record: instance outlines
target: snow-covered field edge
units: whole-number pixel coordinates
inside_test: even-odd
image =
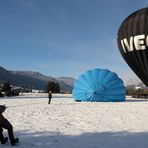
[[[0,98],[0,104],[6,104],[8,107],[6,111],[4,112],[4,116],[8,118],[11,123],[13,124],[15,135],[20,138],[20,142],[19,147],[34,147],[67,148],[84,148],[126,148],[148,148],[148,125],[147,127],[148,120],[148,101],[143,99],[139,99],[127,98],[127,102],[75,102],[73,99],[71,94],[53,94],[53,98],[50,105],[48,105],[48,101],[47,94],[34,94],[24,94],[17,97],[5,98]],[[9,143],[5,145],[1,145],[1,147],[11,147]],[[4,131],[5,136],[8,134]]]

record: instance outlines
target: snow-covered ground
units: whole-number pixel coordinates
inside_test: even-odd
[[[48,100],[46,94],[31,94],[29,95],[24,95],[16,97],[8,98],[0,98],[0,104],[6,104],[8,107],[4,113],[4,116],[7,117],[14,127],[15,135],[20,138],[20,142],[19,147],[26,148],[34,147],[43,148],[148,148],[148,100],[137,100],[128,98],[126,102],[112,102],[108,103],[102,102],[97,103],[85,102],[75,102],[71,95],[54,95],[50,105],[47,104]],[[0,145],[0,147],[5,148],[11,147],[9,142],[5,145]],[[3,134],[7,135],[6,130]]]

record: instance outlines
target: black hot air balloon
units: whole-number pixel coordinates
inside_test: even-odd
[[[118,32],[118,39],[117,37],[118,46],[122,55],[124,59],[131,68],[135,73],[147,87],[148,85],[148,7],[141,9],[133,13],[126,18],[121,25]]]

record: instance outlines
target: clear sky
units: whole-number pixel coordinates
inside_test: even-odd
[[[117,34],[120,25],[125,18],[133,12],[144,7],[148,7],[148,0],[0,0],[0,66],[1,66],[9,70],[33,70],[49,76],[67,76],[77,78],[87,70],[97,68],[106,68],[118,74],[125,82],[136,76],[134,74],[124,61],[120,53],[116,42]]]

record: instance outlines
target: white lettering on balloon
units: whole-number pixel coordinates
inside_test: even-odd
[[[129,42],[127,38],[123,38],[125,39],[121,40],[121,44],[124,52],[126,53],[127,52],[131,52],[135,50],[138,50],[136,51],[141,50],[146,50],[146,49],[148,46],[148,36],[142,35],[138,35],[133,37],[132,35],[129,39]]]

